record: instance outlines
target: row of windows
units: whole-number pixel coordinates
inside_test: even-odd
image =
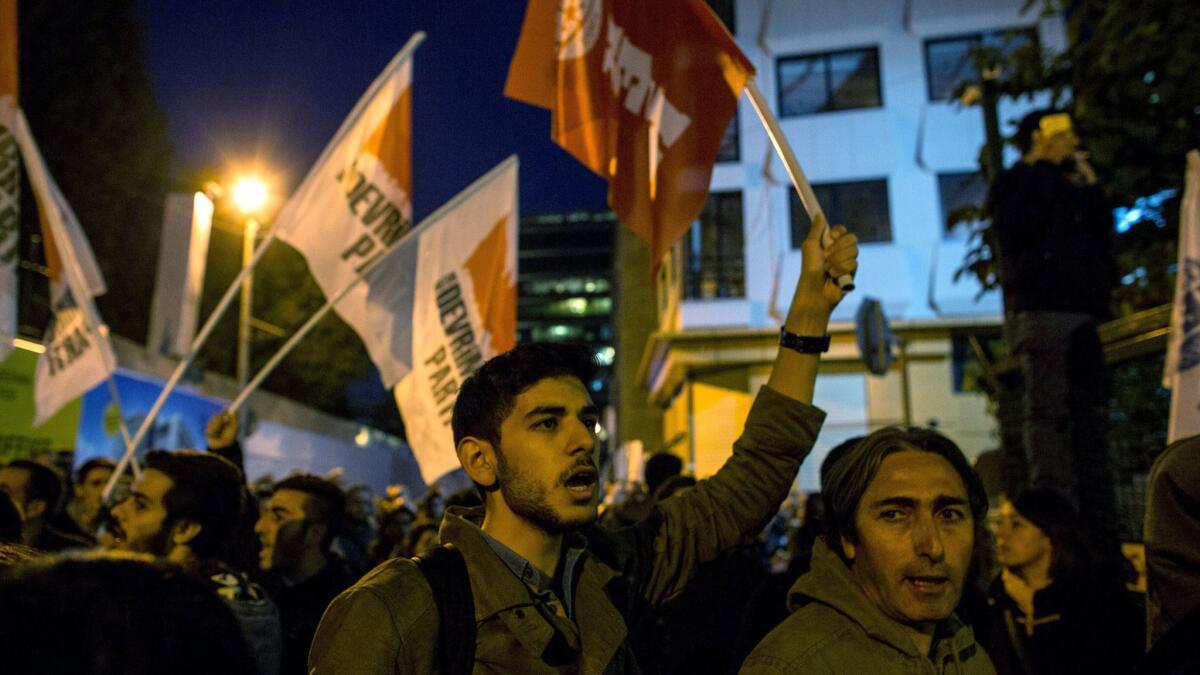
[[[878,47],[863,48],[784,57],[779,59],[776,70],[779,114],[783,117],[809,115],[823,112],[878,107],[883,106]],[[981,48],[993,50],[1008,57],[1028,44],[1037,49],[1037,34],[1035,28],[1016,28],[925,40],[924,47],[929,101],[951,100],[961,84],[978,78],[973,54]]]
[[[784,118],[825,112],[882,107],[882,97],[878,48],[873,47],[785,57],[778,60],[776,71],[779,115]],[[961,85],[978,77],[973,54],[979,48],[994,49],[1008,57],[1027,44],[1037,46],[1037,34],[1035,28],[1015,28],[926,40],[924,46],[929,100],[934,101],[950,100]],[[717,162],[731,162],[740,160],[738,118],[735,114],[723,137],[717,157]],[[709,0],[710,4],[722,5],[731,18],[731,2],[723,3]]]
[[[744,297],[745,291],[744,234],[742,192],[711,192],[700,216],[683,241],[683,264],[685,297],[703,299]],[[886,179],[877,179],[813,185],[813,189],[830,223],[846,223],[863,243],[892,241],[888,187]],[[946,217],[962,206],[982,203],[986,192],[986,184],[978,172],[950,172],[937,175],[943,222],[950,232]],[[792,248],[799,248],[812,224],[795,191],[789,189],[791,237]]]

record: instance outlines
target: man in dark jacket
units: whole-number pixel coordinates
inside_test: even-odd
[[[1097,323],[1109,317],[1109,295],[1116,272],[1111,252],[1112,212],[1065,113],[1043,110],[1028,114],[1021,122],[1014,139],[1023,154],[1021,160],[995,178],[986,203],[996,236],[999,279],[1004,292],[1006,338],[1024,373],[1024,442],[1032,485],[1062,489],[1073,496],[1092,525],[1115,523],[1115,493],[1107,440],[1107,380]]]
[[[264,506],[255,528],[261,544],[260,568],[268,574],[267,585],[279,605],[284,641],[281,675],[306,674],[309,648],[321,617],[331,600],[351,585],[353,581],[340,558],[329,550],[344,517],[345,499],[343,491],[333,482],[312,474],[296,474],[278,483]]]
[[[141,476],[134,480],[130,495],[111,510],[118,525],[116,534],[119,548],[150,554],[179,564],[193,577],[203,582],[223,600],[237,618],[261,675],[278,673],[282,646],[279,611],[263,590],[243,573],[225,563],[243,506],[243,486],[240,472],[231,462],[212,454],[187,450],[174,452],[156,451],[147,452]]]
[[[484,508],[447,511],[439,538],[459,550],[465,563],[474,607],[474,672],[638,672],[627,634],[647,604],[658,605],[678,594],[700,565],[756,535],[776,511],[814,441],[824,415],[810,404],[830,313],[843,294],[831,279],[856,269],[857,240],[838,227],[827,250],[819,244],[823,223],[817,221],[803,247],[802,269],[783,335],[789,348],[780,349],[767,386],[760,390],[732,456],[715,476],[660,504],[647,520],[613,533],[596,528],[598,471],[595,462],[599,413],[587,392],[593,364],[581,353],[545,345],[523,345],[482,365],[462,386],[453,410],[452,427],[461,465],[484,494]],[[448,665],[438,659],[439,609],[423,573],[410,560],[400,559],[382,564],[332,603],[317,631],[309,661],[316,673],[444,672]]]
[[[74,549],[88,549],[96,543],[78,528],[61,511],[64,482],[59,473],[54,469],[30,460],[15,460],[0,469],[0,491],[4,491],[18,508],[22,518],[22,543],[42,551],[57,552]]]

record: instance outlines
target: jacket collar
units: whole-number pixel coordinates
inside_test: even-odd
[[[554,637],[555,629],[535,610],[531,591],[496,553],[479,528],[484,517],[484,509],[451,507],[445,513],[440,530],[441,542],[454,544],[462,553],[470,573],[477,625],[494,617],[499,618],[531,655],[542,655]],[[585,552],[575,591],[575,615],[581,644],[580,673],[603,673],[626,638],[627,630],[623,618],[606,593],[605,586],[617,575],[616,571]]]
[[[819,537],[814,545],[810,572],[800,577],[790,590],[788,596],[789,610],[794,611],[811,602],[820,602],[843,614],[863,628],[873,639],[887,644],[909,656],[924,658],[908,632],[873,605],[852,577],[849,568]],[[954,614],[938,624],[935,635],[933,661],[938,664],[947,658],[957,657],[965,660],[973,654],[971,649],[975,644],[973,633]]]

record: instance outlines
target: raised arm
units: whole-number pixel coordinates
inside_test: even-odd
[[[804,457],[810,452],[824,415],[811,405],[819,360],[818,353],[801,353],[780,347],[767,385],[757,396],[732,456],[714,476],[658,506],[661,518],[641,527],[654,527],[653,536],[640,539],[652,541],[652,549],[642,557],[650,566],[640,584],[644,598],[656,605],[679,593],[700,564],[755,536],[778,509],[787,494]],[[832,244],[823,249],[820,240],[825,221],[817,219],[802,246],[802,268],[784,328],[799,336],[817,338],[826,336],[829,316],[844,294],[832,280],[857,269],[857,239],[840,226],[832,229]]]

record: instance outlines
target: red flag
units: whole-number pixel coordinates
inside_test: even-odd
[[[14,108],[18,97],[18,49],[17,45],[18,33],[18,16],[16,0],[0,0],[0,99],[11,95]]]
[[[609,183],[608,203],[619,218],[650,243],[653,265],[686,233],[703,208],[721,139],[735,111],[742,88],[755,71],[722,24],[702,0],[529,0],[521,35],[510,69],[505,92],[509,97],[552,110],[552,139]]]

